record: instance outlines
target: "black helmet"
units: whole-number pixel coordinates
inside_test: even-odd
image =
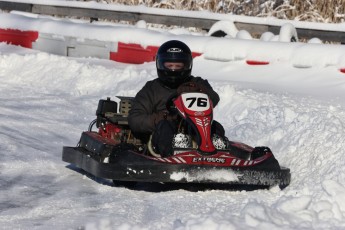
[[[176,40],[171,40],[161,45],[157,52],[156,59],[156,64],[158,76],[163,84],[170,88],[177,88],[181,84],[189,80],[189,78],[191,75],[193,61],[191,52],[188,46],[184,43],[180,41]],[[179,62],[184,64],[182,69],[175,70],[165,67],[165,62]]]

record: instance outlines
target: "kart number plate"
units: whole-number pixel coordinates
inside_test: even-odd
[[[189,110],[198,112],[202,112],[208,110],[210,107],[210,103],[207,94],[201,93],[185,93],[187,94],[182,94],[182,100],[185,107]]]

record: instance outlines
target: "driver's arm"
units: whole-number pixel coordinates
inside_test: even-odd
[[[143,87],[143,89],[139,91],[132,102],[132,106],[128,116],[128,121],[130,128],[133,132],[140,133],[149,133],[153,132],[155,128],[154,119],[155,114],[153,111],[153,103],[151,99],[150,100],[150,96],[147,84]]]
[[[156,81],[152,81],[146,83],[144,87],[139,91],[133,100],[131,109],[129,112],[128,120],[130,128],[133,132],[138,133],[144,133],[148,134],[152,133],[155,129],[157,124],[163,119],[172,120],[176,119],[178,115],[172,115],[168,113],[166,106],[166,101],[175,90],[170,89],[170,90],[163,87]]]

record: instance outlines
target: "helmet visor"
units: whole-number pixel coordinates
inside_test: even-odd
[[[171,62],[167,61],[169,62],[164,62],[163,64],[165,69],[167,69],[173,71],[180,71],[184,69],[185,64],[182,62]]]
[[[192,61],[187,58],[184,57],[176,59],[172,58],[168,58],[162,57],[164,58],[159,58],[157,61],[156,59],[157,69],[164,70],[173,71],[177,71],[190,70],[192,67]]]

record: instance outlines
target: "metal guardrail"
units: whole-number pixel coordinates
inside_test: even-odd
[[[176,16],[137,12],[126,12],[117,10],[95,9],[72,6],[54,5],[49,5],[29,3],[5,1],[0,0],[0,9],[11,11],[11,10],[28,12],[36,14],[40,14],[62,16],[71,16],[89,18],[93,20],[101,19],[116,20],[135,22],[143,20],[149,23],[168,25],[174,25],[186,27],[194,27],[207,30],[211,28],[213,24],[219,21],[214,19],[197,18],[181,16]],[[296,28],[297,33],[299,38],[310,39],[316,37],[324,41],[337,42],[345,44],[345,32],[326,30]],[[253,35],[260,35],[265,32],[269,31],[275,34],[279,34],[280,26],[247,23],[236,21],[234,23],[239,30],[246,30]]]

